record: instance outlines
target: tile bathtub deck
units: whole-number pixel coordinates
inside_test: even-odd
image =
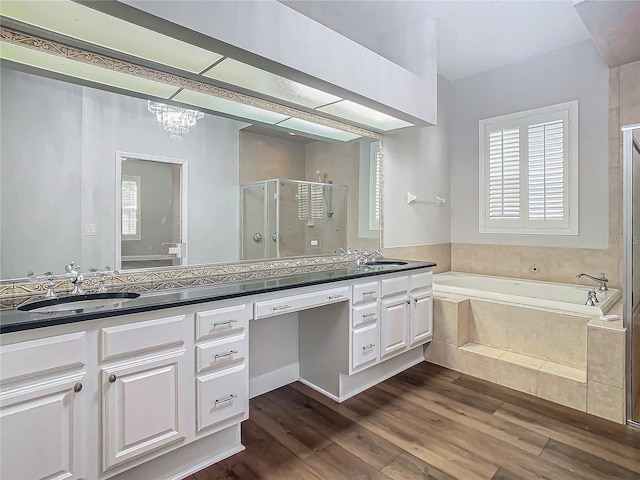
[[[187,480],[250,479],[405,479],[515,480],[522,479],[595,480],[640,478],[640,430],[615,424],[541,399],[424,362],[338,405],[298,382],[252,399],[250,403],[250,420],[243,423],[242,432],[246,450],[193,475]]]

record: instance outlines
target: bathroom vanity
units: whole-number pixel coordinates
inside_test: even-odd
[[[0,312],[1,341],[0,354],[1,378],[0,403],[3,478],[181,478],[242,450],[239,424],[248,417],[249,397],[298,380],[339,402],[423,360],[423,344],[432,339],[432,263],[410,262],[404,265],[387,266],[368,270],[337,270],[294,275],[266,280],[160,292],[109,307],[45,314],[10,311]],[[250,381],[249,360],[252,355],[270,356],[285,348],[299,358],[293,376],[270,372]],[[251,328],[264,332],[281,319],[297,324],[297,344],[283,344],[280,335],[254,335],[249,342]]]

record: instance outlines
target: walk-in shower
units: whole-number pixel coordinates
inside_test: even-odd
[[[313,182],[285,179],[272,179],[241,185],[241,258],[246,260],[251,259],[272,258],[333,253],[336,249],[347,246],[347,186],[333,184],[318,171],[318,182]]]
[[[640,124],[623,127],[623,211],[624,233],[623,243],[624,249],[624,317],[627,330],[627,350],[629,354],[627,362],[627,398],[628,418],[630,422],[640,426]]]

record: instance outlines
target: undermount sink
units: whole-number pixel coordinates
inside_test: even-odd
[[[90,308],[99,308],[107,306],[113,306],[139,297],[141,294],[130,292],[114,292],[112,293],[96,293],[70,296],[61,298],[45,300],[34,302],[20,306],[17,310],[33,313],[51,313],[69,311],[78,311]]]
[[[405,265],[409,262],[404,261],[392,260],[376,260],[378,261],[373,261],[366,264],[366,265],[373,266],[400,266]]]

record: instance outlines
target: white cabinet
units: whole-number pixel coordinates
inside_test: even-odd
[[[184,438],[183,426],[180,417],[180,410],[189,407],[181,404],[179,385],[179,363],[186,351],[181,350],[167,354],[102,369],[103,397],[103,468],[106,470],[114,466]]]
[[[78,479],[84,477],[82,432],[85,428],[82,385],[83,373],[52,381],[29,385],[7,392],[3,392],[0,402],[0,457],[2,478],[20,480],[25,479]]]
[[[432,313],[433,309],[432,290],[428,291],[411,294],[410,306],[410,322],[409,326],[410,340],[410,346],[414,346],[432,340]]]
[[[381,358],[385,358],[392,354],[399,353],[407,349],[408,345],[408,317],[407,312],[408,302],[406,294],[403,296],[398,296],[383,300],[381,306],[380,334],[381,354]]]
[[[248,336],[249,321],[253,314],[252,310],[253,304],[248,303],[196,313],[197,344],[195,348],[196,356],[196,434],[200,436],[212,434],[248,418],[249,407]]]
[[[0,363],[2,387],[0,391],[0,466],[3,479],[79,479],[85,477],[85,440],[83,436],[87,425],[85,404],[88,393],[84,387],[86,356],[86,337],[84,332],[16,343],[0,347]]]
[[[184,416],[188,407],[183,400],[183,394],[181,385],[185,384],[185,340],[186,316],[181,314],[142,321],[137,321],[100,329],[101,359],[118,361],[103,365],[101,370],[102,398],[102,467],[104,471],[185,438],[186,420]]]

